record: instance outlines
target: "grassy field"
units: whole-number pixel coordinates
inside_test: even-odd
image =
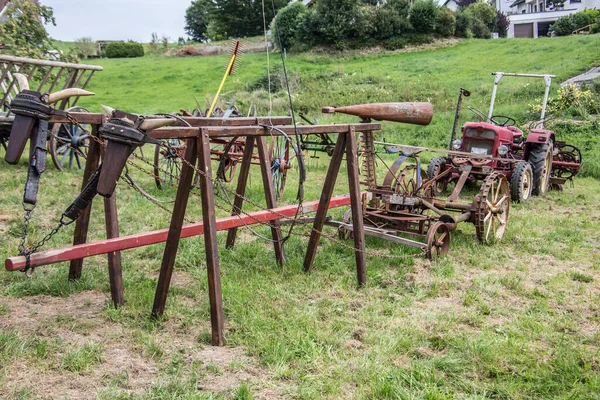
[[[511,206],[509,228],[501,244],[479,245],[472,224],[462,224],[452,235],[450,255],[434,263],[418,258],[392,259],[386,256],[414,255],[414,249],[368,238],[368,285],[357,291],[352,251],[330,239],[338,236],[332,228],[326,230],[312,273],[301,272],[307,238],[295,234],[286,243],[287,265],[276,265],[271,245],[243,229],[235,250],[224,250],[225,235],[219,235],[227,347],[211,348],[205,261],[202,241],[198,237],[182,240],[164,320],[154,321],[149,317],[163,248],[162,244],[123,252],[126,306],[116,311],[110,304],[105,256],[86,259],[83,277],[77,282],[67,282],[68,264],[40,267],[30,280],[19,273],[0,272],[0,397],[20,399],[54,398],[147,399],[261,399],[284,398],[313,399],[454,399],[515,399],[548,398],[597,399],[600,392],[600,286],[600,210],[600,186],[596,178],[576,178],[575,187]],[[353,120],[345,116],[328,119],[318,115],[320,106],[382,101],[432,101],[436,110],[433,124],[424,128],[389,123],[378,137],[410,144],[446,145],[459,86],[474,92],[467,104],[486,111],[492,86],[491,71],[555,73],[561,81],[600,61],[600,39],[594,36],[532,40],[465,41],[449,47],[401,53],[324,55],[312,54],[288,57],[297,109],[322,122]],[[128,60],[96,60],[106,69],[95,77],[89,88],[98,94],[82,104],[98,112],[100,103],[136,112],[165,112],[194,107],[193,94],[203,103],[217,87],[225,57],[174,59],[153,56]],[[44,175],[30,235],[31,244],[51,229],[80,188],[81,172],[60,173],[50,166]],[[22,227],[21,194],[27,167],[24,159],[16,168],[0,160],[0,179],[3,188],[0,212],[0,250],[4,256],[16,255]],[[117,187],[121,235],[167,227],[170,217],[124,184]],[[227,83],[225,100],[234,98],[243,110],[254,101],[263,115],[268,111],[268,95],[249,89],[265,71],[265,55],[247,55],[238,74]],[[542,84],[506,80],[497,110],[516,117],[522,123],[531,119],[524,106],[542,94]],[[306,199],[317,199],[329,157],[309,158]],[[148,176],[138,173],[135,180],[171,208],[173,189],[157,190]],[[94,201],[90,240],[103,239],[102,201]],[[262,188],[258,173],[251,176],[248,197],[261,202]],[[71,243],[71,227],[60,232],[46,248],[62,247]],[[283,202],[293,204],[298,171],[292,170]],[[194,196],[187,211],[189,220],[201,219],[200,200]],[[590,140],[586,163],[598,163],[598,144]],[[342,167],[335,194],[349,191]],[[282,113],[286,96],[278,93],[273,113]],[[219,195],[216,214],[223,217],[229,207]],[[334,210],[332,215],[338,219],[344,210]],[[258,227],[257,232],[268,235],[268,228]],[[309,228],[297,227],[296,233],[307,233]]]

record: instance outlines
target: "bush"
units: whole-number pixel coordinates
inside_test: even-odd
[[[109,43],[106,47],[106,56],[109,58],[125,58],[140,57],[144,56],[144,50],[142,44],[130,41],[131,42],[124,42],[117,42]]]
[[[307,11],[299,15],[296,21],[295,38],[296,49],[303,50],[310,48],[317,43],[321,42],[323,35],[320,28],[319,16],[314,8]]]
[[[459,9],[457,13],[455,14],[456,22],[455,35],[458,37],[463,37],[468,38],[472,37],[472,33],[471,28],[474,22],[474,17],[469,13],[464,10],[466,9]]]
[[[322,40],[324,40],[324,44],[331,44],[335,45],[341,41],[357,37],[358,31],[358,25],[361,23],[359,13],[360,0],[319,0],[316,6],[316,10],[318,14],[317,20],[318,24],[317,28],[322,35]]]
[[[453,11],[446,7],[442,7],[439,11],[436,23],[436,32],[441,36],[446,37],[455,35],[456,25],[456,18]]]
[[[472,31],[474,37],[480,39],[490,39],[491,37],[491,31],[483,22],[479,21],[474,23],[471,27],[471,31]]]
[[[436,22],[438,10],[438,5],[432,0],[417,0],[410,9],[409,16],[409,20],[413,28],[416,33],[432,33],[434,30]]]
[[[591,24],[597,23],[600,15],[600,11],[593,9],[591,10],[586,10],[573,14],[559,18],[550,28],[550,31],[554,32],[558,36],[564,36],[571,35],[573,31]]]
[[[306,6],[300,2],[293,2],[280,10],[275,17],[271,26],[272,32],[272,40],[275,46],[281,49],[288,49],[292,48],[294,44],[295,34],[298,19],[300,15],[306,12]]]

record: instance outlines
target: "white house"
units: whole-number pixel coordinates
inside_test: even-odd
[[[561,6],[556,6],[546,0],[494,0],[497,9],[508,14],[510,21],[510,26],[508,32],[508,37],[524,37],[535,38],[547,35],[549,27],[559,18],[565,16],[587,9],[600,8],[600,0],[564,0]],[[507,11],[506,4],[511,2],[512,1]]]
[[[443,4],[442,5],[446,7],[455,12],[456,12],[459,6],[457,0],[445,0]]]

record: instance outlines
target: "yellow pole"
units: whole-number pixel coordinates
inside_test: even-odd
[[[213,101],[207,114],[207,117],[211,117],[213,111],[216,104],[221,91],[222,91],[224,85],[227,77],[231,72],[234,63],[237,56],[237,52],[234,52],[229,63],[221,82],[216,95]]]

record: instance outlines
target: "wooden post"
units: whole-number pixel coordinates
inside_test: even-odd
[[[125,304],[124,298],[122,274],[121,255],[120,251],[115,251],[107,254],[108,258],[108,266],[111,295],[115,309]],[[116,191],[108,198],[104,198],[104,204],[106,231],[107,239],[115,238],[119,236],[118,227],[118,219],[116,203]]]
[[[190,191],[191,189],[194,169],[185,162],[182,165],[182,169],[172,216],[164,252],[153,306],[152,315],[156,317],[162,315],[164,311],[174,265],[182,228]],[[194,166],[197,158],[197,139],[187,139],[187,146],[184,159]]]
[[[244,146],[244,151],[237,183],[236,194],[232,211],[232,216],[241,214],[243,203],[243,196],[245,195],[245,191],[250,169],[254,147],[254,137],[248,136]],[[226,248],[233,248],[237,233],[237,228],[232,228],[228,230],[226,244]]]
[[[276,208],[276,198],[273,185],[272,174],[270,162],[270,156],[264,135],[256,138],[259,157],[260,160],[261,172],[267,207],[269,209]],[[277,263],[281,265],[281,264],[285,263],[285,254],[283,244],[283,239],[279,220],[274,220],[271,224],[271,229],[272,237]]]
[[[223,346],[225,342],[223,334],[224,328],[224,315],[223,311],[218,250],[216,220],[215,212],[214,191],[212,177],[210,146],[209,138],[205,129],[201,129],[200,136],[198,141],[199,165],[199,170],[203,172],[200,176],[200,181],[204,230],[204,237],[208,279],[212,336],[212,344],[216,346]]]
[[[344,136],[347,136],[346,157],[348,173],[349,188],[351,201],[351,205],[353,232],[355,251],[355,256],[357,272],[357,278],[359,287],[365,286],[366,282],[366,258],[365,249],[364,226],[360,188],[359,181],[359,174],[357,148],[355,132],[354,127],[351,127],[349,132]]]
[[[321,231],[324,225],[328,209],[328,205],[333,193],[334,188],[346,146],[347,138],[347,134],[340,133],[336,143],[325,179],[322,192],[320,197],[319,204],[308,244],[303,266],[305,271],[309,271],[315,258],[319,241],[321,235]]]
[[[82,190],[88,182],[90,175],[99,167],[101,147],[99,143],[92,138],[90,140],[87,158],[83,176]],[[82,212],[75,225],[73,245],[81,244],[86,242],[88,229],[92,206],[92,202],[90,202],[89,206]],[[75,280],[81,277],[83,262],[83,258],[82,258],[71,261],[69,272],[69,280]],[[97,139],[98,125],[93,124],[91,135]]]

